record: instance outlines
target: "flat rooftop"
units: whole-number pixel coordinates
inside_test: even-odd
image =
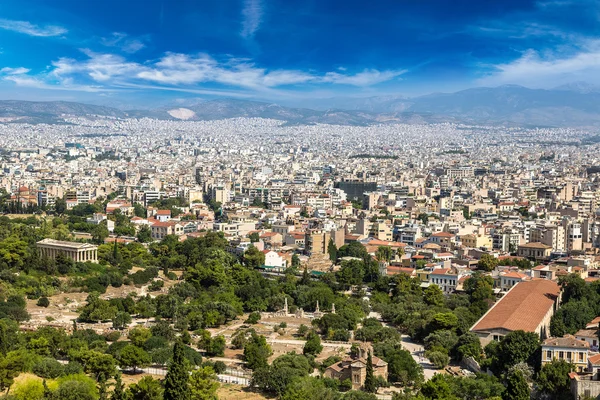
[[[51,239],[44,239],[36,243],[39,245],[49,246],[68,249],[74,250],[81,249],[95,249],[98,247],[89,243],[85,243],[66,241],[62,241]]]

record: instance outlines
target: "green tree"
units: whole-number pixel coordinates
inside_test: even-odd
[[[468,294],[470,299],[472,303],[475,302],[488,300],[493,298],[493,280],[490,276],[484,275],[479,272],[476,272],[464,281],[464,291]]]
[[[39,298],[36,304],[36,305],[42,307],[47,308],[50,304],[49,299],[46,297],[44,296]]]
[[[424,299],[426,303],[432,306],[437,306],[442,307],[445,303],[444,293],[437,284],[432,284],[425,289],[424,294]]]
[[[144,376],[140,381],[131,385],[128,390],[130,400],[163,400],[163,393],[164,391],[160,381],[156,380],[150,376]]]
[[[67,209],[66,200],[62,198],[58,198],[55,200],[54,209],[54,210],[57,215],[61,215],[65,213]]]
[[[322,379],[318,379],[310,377],[304,377],[296,379],[288,385],[285,391],[281,397],[281,400],[305,400],[309,399],[330,400],[338,400],[339,396],[336,390],[326,387]]]
[[[110,398],[110,400],[127,400],[125,389],[125,387],[122,381],[122,376],[121,372],[117,372],[117,373],[114,378],[115,378],[115,382],[112,394]]]
[[[249,236],[250,242],[252,243],[256,243],[260,241],[260,236],[258,232],[252,232]]]
[[[119,311],[115,316],[112,321],[113,328],[122,330],[132,322],[132,319],[129,313],[123,311]]]
[[[139,230],[137,234],[137,240],[142,243],[147,243],[152,241],[151,228],[146,225],[142,225]]]
[[[18,383],[13,389],[12,393],[15,400],[42,400],[44,397],[44,384],[38,380],[30,378],[25,380]]]
[[[253,370],[267,366],[268,364],[267,360],[272,354],[271,347],[268,345],[264,336],[253,333],[244,348],[244,357],[247,363],[247,367]]]
[[[530,391],[529,386],[521,370],[516,369],[511,371],[507,374],[506,381],[506,390],[502,395],[503,400],[530,400]]]
[[[211,339],[206,349],[208,356],[213,357],[217,356],[221,358],[224,354],[224,351],[226,347],[226,343],[225,339],[223,335],[218,336]]]
[[[107,301],[99,298],[97,294],[90,294],[87,299],[87,305],[83,307],[83,308],[79,316],[79,320],[85,322],[96,322],[108,320],[112,320],[116,315],[118,310]]]
[[[139,347],[143,347],[146,342],[152,335],[149,329],[143,327],[137,326],[128,331],[128,338],[134,345]]]
[[[217,400],[218,397],[216,393],[219,387],[219,383],[216,380],[217,376],[213,369],[210,366],[206,366],[193,371],[189,379],[189,386],[192,400]]]
[[[123,368],[133,368],[133,373],[137,372],[137,367],[144,367],[150,365],[151,361],[150,357],[146,351],[134,345],[127,345],[117,354],[117,358],[119,365]]]
[[[338,250],[332,238],[330,238],[328,244],[327,250],[329,257],[330,261],[333,263],[335,263],[337,259],[337,256]]]
[[[525,332],[521,330],[517,330],[509,333],[499,342],[495,363],[492,365],[497,372],[502,372],[506,371],[512,366],[521,362],[527,362],[533,365],[535,363],[533,359],[540,346],[539,336],[535,333],[531,332]]]
[[[146,218],[147,216],[147,211],[142,205],[138,203],[134,203],[134,215],[137,217],[142,218]]]
[[[297,254],[293,254],[292,256],[292,260],[291,261],[292,267],[296,268],[300,267],[301,262],[299,257]]]
[[[190,399],[190,387],[188,386],[189,374],[188,362],[185,358],[185,346],[180,342],[176,342],[173,351],[173,357],[166,376],[164,386],[165,387],[164,400],[186,400]]]
[[[447,381],[443,375],[439,374],[435,374],[432,379],[423,384],[421,391],[421,393],[426,399],[431,400],[458,400],[458,397],[454,395],[452,388]]]
[[[106,222],[102,222],[94,227],[92,230],[92,240],[97,244],[104,244],[105,239],[109,237],[109,233]]]
[[[29,252],[27,243],[14,234],[0,241],[0,269],[3,262],[9,269],[12,268],[21,269],[24,265],[25,260]]]
[[[84,367],[84,371],[95,376],[97,380],[105,380],[115,374],[116,369],[115,364],[115,360],[112,355],[103,353],[93,350],[86,350],[81,353],[79,358]]]
[[[244,263],[247,268],[251,269],[255,269],[265,264],[265,254],[252,245],[246,251],[243,256]]]
[[[391,247],[387,246],[379,246],[377,250],[375,255],[378,261],[383,262],[390,262],[393,257],[394,252]]]
[[[53,398],[64,400],[96,400],[99,398],[96,386],[96,382],[88,376],[81,374],[71,375],[62,377],[57,380],[58,384],[58,389],[53,394]]]
[[[441,369],[447,366],[449,362],[449,358],[447,354],[443,352],[434,350],[432,351],[428,351],[424,354],[437,369]]]
[[[6,390],[7,394],[14,382],[14,378],[20,373],[19,368],[15,364],[10,362],[8,359],[4,358],[5,359],[0,359],[0,391]]]
[[[323,347],[321,344],[321,340],[319,336],[315,331],[312,331],[307,334],[306,342],[303,349],[303,355],[311,355],[316,356],[321,353]]]
[[[377,384],[374,375],[372,359],[371,352],[369,351],[367,359],[366,370],[366,374],[364,386],[364,390],[369,393],[375,393],[377,390]]]
[[[498,265],[498,259],[493,256],[489,254],[482,254],[482,255],[477,264],[478,269],[480,270],[489,272],[495,269]]]
[[[553,361],[542,366],[537,379],[537,385],[540,391],[544,393],[549,398],[559,400],[563,399],[567,400],[571,398],[569,373],[574,370],[573,365],[563,360],[553,360]]]

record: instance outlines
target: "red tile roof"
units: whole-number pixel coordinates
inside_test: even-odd
[[[533,280],[518,283],[483,316],[471,329],[473,331],[487,331],[495,329],[504,329],[509,331],[522,330],[529,332],[535,332],[548,312],[553,306],[560,292],[560,288],[555,282],[547,280]]]
[[[437,237],[445,237],[450,238],[455,236],[454,234],[447,232],[438,232],[433,234],[430,236]]]

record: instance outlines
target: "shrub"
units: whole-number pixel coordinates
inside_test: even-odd
[[[164,286],[164,281],[160,280],[156,280],[152,282],[149,287],[148,290],[152,292],[161,290]]]
[[[425,355],[431,362],[436,368],[441,369],[448,365],[449,361],[449,356],[446,354],[439,351],[428,351]]]
[[[61,376],[64,372],[64,368],[62,364],[56,360],[52,358],[43,358],[40,362],[36,363],[33,367],[33,373],[43,378],[53,379]]]
[[[83,366],[78,362],[74,361],[70,361],[67,365],[64,366],[64,374],[67,375],[74,375],[81,374],[83,371]]]
[[[37,306],[44,307],[48,307],[50,304],[49,299],[46,297],[41,297],[37,302]]]
[[[246,323],[252,324],[256,324],[261,318],[261,316],[259,312],[252,312],[248,317],[246,321]]]
[[[117,331],[112,331],[106,335],[106,340],[110,342],[114,342],[118,340],[121,336],[121,333]]]

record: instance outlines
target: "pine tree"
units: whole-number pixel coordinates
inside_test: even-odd
[[[374,376],[372,360],[371,352],[369,351],[367,359],[366,372],[366,376],[364,386],[364,390],[369,393],[374,393],[378,390],[377,389],[376,381]]]
[[[43,383],[43,399],[52,399],[52,393],[48,387],[47,384],[46,380],[44,379],[42,383]]]
[[[98,390],[99,396],[99,400],[108,400],[107,388],[106,385],[106,380],[107,379],[103,378],[99,381],[99,386]]]
[[[187,361],[184,355],[184,344],[178,341],[174,346],[173,353],[173,358],[168,370],[165,380],[164,387],[164,400],[190,400],[190,393],[188,383],[189,377],[187,365]]]
[[[113,392],[110,399],[113,400],[126,400],[127,398],[124,390],[124,386],[121,379],[121,374],[119,371],[115,376],[115,384]]]

